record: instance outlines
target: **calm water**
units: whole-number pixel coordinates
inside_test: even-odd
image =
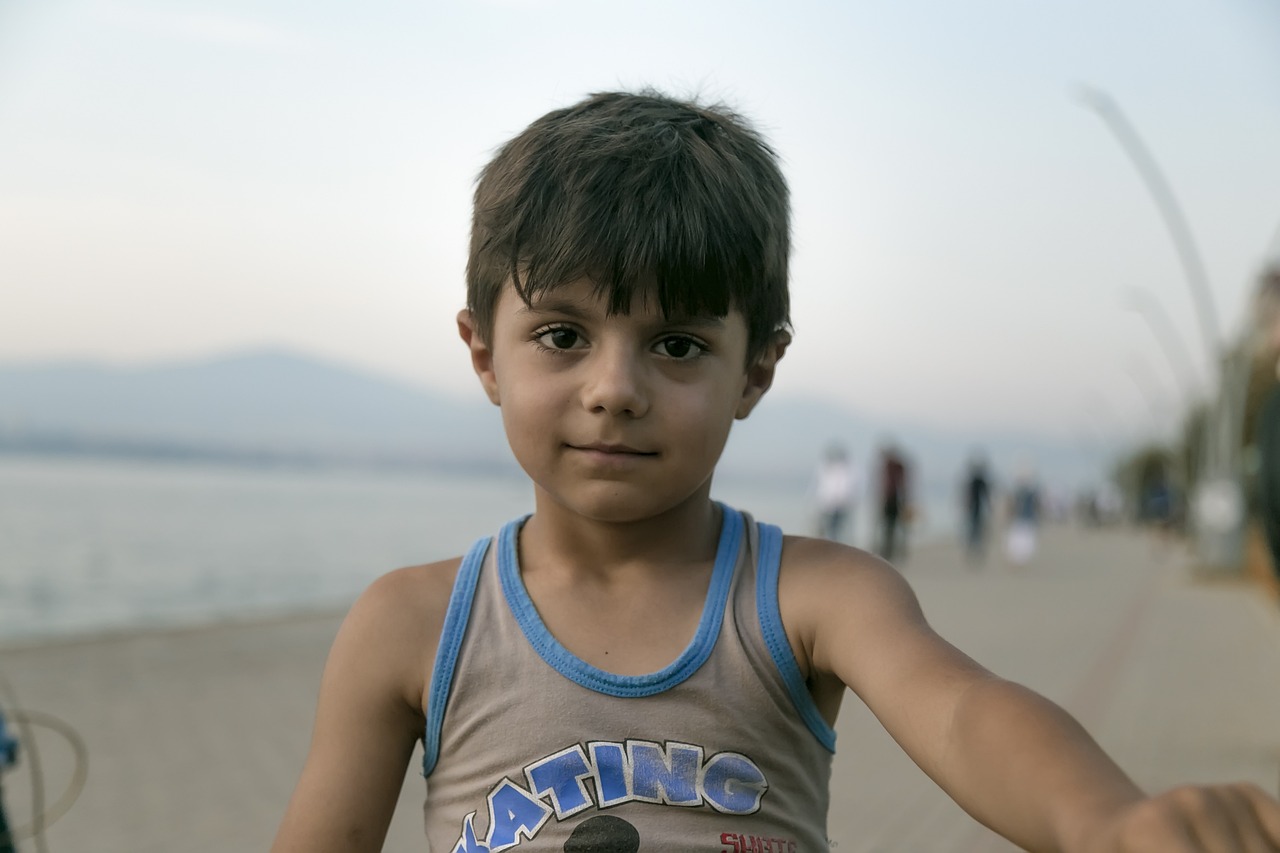
[[[188,624],[346,606],[374,577],[392,568],[459,554],[476,539],[532,508],[529,485],[514,478],[335,470],[253,469],[194,465],[0,455],[0,642],[127,628]],[[728,484],[716,489],[716,497],[798,534],[811,532],[811,506],[803,485],[775,488]],[[866,519],[860,519],[859,543],[867,531]]]

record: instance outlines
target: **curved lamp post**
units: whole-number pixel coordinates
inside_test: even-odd
[[[1141,138],[1113,99],[1103,91],[1092,87],[1081,87],[1079,94],[1081,102],[1104,121],[1128,156],[1144,182],[1165,223],[1180,259],[1196,308],[1196,313],[1211,369],[1216,364],[1221,341],[1216,310],[1205,269],[1188,224],[1173,192]]]
[[[1168,426],[1166,414],[1169,400],[1161,400],[1163,390],[1160,383],[1156,381],[1154,373],[1147,362],[1135,352],[1130,352],[1126,367],[1128,375],[1144,399],[1153,422],[1158,430],[1162,430]]]
[[[1176,384],[1181,387],[1185,405],[1190,409],[1196,402],[1198,375],[1184,343],[1176,331],[1167,313],[1158,299],[1145,289],[1135,286],[1130,286],[1125,289],[1125,306],[1139,314],[1146,323],[1161,349]]]
[[[1220,377],[1216,398],[1205,433],[1204,469],[1193,498],[1197,557],[1205,568],[1238,570],[1242,562],[1244,509],[1239,440],[1244,385],[1238,353],[1223,354],[1217,314],[1205,269],[1184,215],[1173,192],[1140,136],[1109,94],[1092,87],[1080,87],[1080,102],[1102,119],[1130,159],[1159,210],[1175,246],[1190,289],[1211,372],[1216,369]]]

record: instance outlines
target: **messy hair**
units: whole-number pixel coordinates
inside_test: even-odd
[[[549,112],[499,149],[477,179],[467,274],[467,302],[483,338],[491,335],[496,302],[508,281],[526,303],[557,286],[586,277],[612,313],[628,313],[634,297],[655,298],[664,315],[723,317],[734,307],[747,319],[749,359],[757,357],[774,334],[788,328],[789,193],[774,151],[742,117],[723,106],[702,106],[646,90],[639,93],[597,93],[570,107]]]

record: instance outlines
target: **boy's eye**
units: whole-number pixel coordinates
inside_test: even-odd
[[[545,330],[538,335],[536,340],[545,347],[558,350],[566,350],[575,348],[580,340],[580,335],[574,329],[560,327]]]
[[[662,339],[658,344],[656,348],[661,354],[676,360],[684,360],[695,358],[703,353],[706,348],[691,338],[680,336],[673,336]]]

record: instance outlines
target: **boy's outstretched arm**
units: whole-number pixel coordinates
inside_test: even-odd
[[[454,571],[440,571],[439,565],[394,571],[374,582],[353,605],[333,643],[321,682],[314,728],[309,754],[271,850],[275,853],[368,853],[381,850],[415,744],[423,733],[423,694],[443,619]]]
[[[938,636],[927,624],[914,595],[899,573],[876,558],[817,540],[788,539],[779,591],[783,618],[802,666],[807,668],[820,696],[843,684],[858,694],[912,759],[973,817],[1027,850],[1088,853],[1226,851],[1280,851],[1280,804],[1253,785],[1184,787],[1151,798],[1140,790],[1067,712],[1031,690],[996,677]]]

